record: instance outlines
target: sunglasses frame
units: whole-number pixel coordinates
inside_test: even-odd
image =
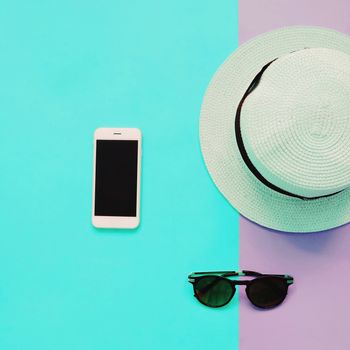
[[[250,302],[255,306],[259,308],[266,309],[270,308],[275,307],[282,303],[287,295],[289,286],[294,283],[294,278],[287,274],[265,274],[253,271],[245,270],[241,271],[222,271],[200,272],[195,272],[191,273],[188,277],[188,282],[192,284],[194,291],[194,295],[198,301],[204,305],[209,307],[216,308],[222,307],[228,304],[232,299],[235,294],[237,285],[246,285],[246,294]],[[260,279],[267,278],[265,277],[270,277],[282,279],[285,283],[286,288],[284,297],[281,302],[271,307],[271,306],[264,307],[256,304],[249,296],[249,287],[254,283]],[[197,281],[207,277],[215,277],[219,280],[222,279],[230,283],[232,290],[231,295],[227,302],[221,305],[215,306],[209,305],[202,301],[200,297],[197,294],[196,287]],[[256,277],[256,278],[249,280],[232,280],[227,277],[241,277],[239,276]]]

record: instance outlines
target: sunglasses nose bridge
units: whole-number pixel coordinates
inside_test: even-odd
[[[234,285],[246,285],[246,287],[249,283],[249,280],[234,280],[236,281],[232,281]]]

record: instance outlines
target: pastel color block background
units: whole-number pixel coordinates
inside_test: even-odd
[[[348,276],[350,269],[350,226],[346,225],[336,229],[314,234],[286,234],[265,229],[242,218],[240,222],[240,263],[242,267],[268,272],[291,273],[295,278],[295,283],[291,288],[286,302],[274,310],[258,312],[249,305],[242,291],[240,301],[240,350],[265,349],[278,350],[310,349],[327,350],[331,349],[346,350],[350,348],[349,319],[350,308],[349,299],[350,282]],[[330,27],[346,33],[350,35],[350,26],[349,17],[350,3],[345,0],[330,1],[326,0],[270,0],[266,1],[256,0],[241,0],[239,4],[239,35],[241,43],[260,33],[283,26],[294,25],[314,25]]]
[[[240,0],[238,21],[238,1],[178,1],[174,3],[157,0],[143,1],[6,1],[2,2],[0,17],[0,89],[1,152],[0,199],[1,226],[0,248],[0,350],[85,349],[217,349],[349,349],[348,316],[349,312],[347,275],[350,270],[350,245],[349,226],[317,234],[282,234],[264,229],[242,218],[238,236],[238,216],[216,189],[206,171],[199,148],[198,127],[199,110],[206,87],[216,69],[238,45],[238,24],[241,43],[262,32],[286,25],[299,24],[328,26],[350,34],[349,5],[347,0]],[[136,231],[96,230],[90,224],[91,207],[92,137],[94,129],[101,126],[141,127],[144,137],[141,218],[141,225]],[[239,309],[237,296],[227,307],[216,310],[207,308],[196,302],[186,278],[190,271],[237,268],[239,262],[242,268],[295,274],[296,281],[285,304],[271,312],[258,311],[249,305],[242,287]]]
[[[236,1],[127,1],[67,1],[6,1],[1,2],[0,21],[0,117],[1,123],[0,152],[1,171],[0,192],[1,233],[0,238],[0,350],[151,349],[214,349],[235,349],[238,345],[238,297],[225,309],[215,310],[204,307],[195,300],[186,276],[193,270],[230,269],[238,265],[238,216],[212,184],[201,157],[198,133],[199,112],[203,94],[214,71],[236,46],[238,41]],[[93,129],[100,127],[139,127],[143,132],[141,227],[135,231],[97,230],[91,226],[92,150]]]

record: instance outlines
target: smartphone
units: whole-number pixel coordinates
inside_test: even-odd
[[[140,187],[141,165],[141,131],[136,128],[97,128],[94,134],[94,152],[93,195],[92,222],[95,227],[102,228],[123,228],[130,229],[135,228],[139,225],[140,219]]]

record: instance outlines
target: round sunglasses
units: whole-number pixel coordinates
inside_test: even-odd
[[[231,271],[203,272],[194,272],[188,276],[188,281],[193,284],[194,292],[195,297],[203,304],[207,306],[217,308],[228,304],[234,295],[236,290],[236,285],[246,285],[246,294],[251,303],[257,307],[266,309],[275,307],[283,302],[287,295],[289,285],[293,284],[294,280],[292,276],[286,275],[264,274],[252,271],[245,270],[241,272]],[[257,277],[250,280],[232,280],[227,277],[234,277],[239,276]]]

